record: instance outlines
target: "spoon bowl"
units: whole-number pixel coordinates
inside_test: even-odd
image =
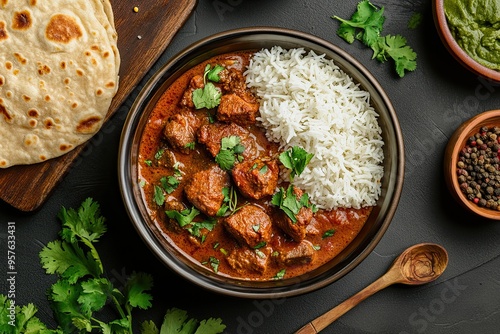
[[[448,253],[442,246],[431,243],[421,243],[408,248],[399,255],[385,274],[365,288],[356,294],[322,315],[318,317],[301,328],[294,334],[314,334],[319,332],[325,328],[362,301],[377,292],[393,284],[397,283],[409,285],[419,285],[431,282],[435,280],[442,275],[448,264]]]

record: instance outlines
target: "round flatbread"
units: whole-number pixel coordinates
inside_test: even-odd
[[[112,10],[109,0],[52,0],[48,1],[34,0],[5,0],[0,3],[0,168],[23,164],[33,164],[65,154],[93,136],[103,124],[111,102],[118,88],[120,59]]]

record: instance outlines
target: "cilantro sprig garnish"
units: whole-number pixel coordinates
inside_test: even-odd
[[[310,161],[313,158],[314,154],[309,153],[301,147],[295,146],[288,150],[281,153],[279,159],[285,167],[291,170],[290,177],[292,181],[294,177],[301,174],[304,170],[306,166]]]
[[[301,197],[298,199],[293,189],[293,185],[289,185],[286,190],[281,187],[279,191],[274,194],[271,201],[272,204],[280,208],[290,219],[294,224],[298,221],[296,216],[303,207],[310,208],[315,212],[317,210],[314,204],[310,204],[308,193],[303,193]]]
[[[223,196],[224,196],[222,205],[221,206],[216,215],[216,216],[221,217],[229,215],[233,213],[237,210],[237,204],[238,202],[237,193],[234,187],[224,187],[222,190]]]
[[[193,220],[201,213],[195,207],[191,207],[191,209],[187,209],[180,211],[173,210],[169,210],[165,211],[166,215],[171,219],[175,220],[179,225],[181,227],[185,229],[192,235],[201,238],[203,242],[206,236],[201,234],[201,230],[205,229],[209,231],[212,231],[216,224],[216,219],[209,218],[209,219],[197,222]]]
[[[162,176],[159,181],[160,185],[154,185],[153,199],[157,205],[162,206],[165,201],[165,194],[170,194],[176,190],[180,184],[180,181],[182,177],[182,172],[178,169],[178,164],[174,164],[174,171],[173,175],[166,176]]]
[[[219,153],[216,155],[215,160],[219,165],[221,169],[228,171],[233,168],[236,161],[241,162],[243,158],[242,154],[246,148],[240,143],[241,139],[239,136],[229,136],[221,139],[221,147]]]
[[[145,310],[152,307],[152,296],[150,292],[154,281],[150,274],[135,272],[128,276],[122,289],[115,287],[112,281],[108,279],[97,249],[95,245],[107,230],[104,217],[100,213],[99,204],[88,197],[77,210],[62,208],[58,216],[62,224],[62,228],[59,234],[60,238],[47,244],[39,254],[42,266],[48,274],[56,274],[58,278],[48,291],[48,299],[58,324],[57,329],[50,329],[36,317],[37,307],[31,303],[24,306],[18,305],[0,293],[0,333],[32,333],[51,334],[74,333],[102,333],[133,334],[133,312],[136,308]],[[172,307],[167,311],[159,330],[154,321],[144,321],[141,326],[141,334],[177,333],[182,334],[215,334],[222,333],[226,327],[221,320],[211,318],[204,320],[188,319],[186,312]],[[116,318],[109,321],[101,320],[110,316],[109,307],[115,308]],[[14,307],[14,313],[9,309]]]
[[[225,68],[218,64],[213,67],[208,63],[205,68],[203,77],[204,81],[204,87],[193,90],[192,97],[193,103],[196,109],[200,109],[205,108],[210,109],[214,108],[220,104],[222,94],[218,88],[212,83],[220,81],[219,73]]]
[[[415,70],[417,65],[416,61],[417,55],[410,46],[406,45],[407,41],[402,35],[393,35],[381,36],[381,34],[385,20],[384,13],[384,7],[379,8],[371,3],[369,0],[364,0],[358,3],[356,12],[351,17],[349,21],[336,16],[331,17],[341,22],[336,34],[349,43],[353,43],[357,39],[373,50],[373,54],[372,59],[376,59],[382,63],[390,59],[394,61],[397,74],[401,77],[405,76],[405,71],[411,71]]]

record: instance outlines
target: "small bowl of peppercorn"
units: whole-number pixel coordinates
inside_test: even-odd
[[[500,220],[500,110],[490,110],[477,115],[461,124],[452,135],[446,147],[444,158],[444,172],[447,185],[454,198],[467,210],[481,217],[494,220]]]

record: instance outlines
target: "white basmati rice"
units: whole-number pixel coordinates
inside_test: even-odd
[[[349,76],[323,55],[318,55],[311,51],[307,53],[303,48],[286,50],[278,46],[261,50],[254,55],[245,74],[248,86],[253,88],[260,99],[260,121],[264,127],[269,140],[279,143],[284,150],[299,145],[314,156],[302,174],[295,177],[293,184],[308,193],[312,202],[320,208],[331,210],[340,207],[348,207],[357,208],[375,205],[381,191],[381,179],[383,175],[383,140],[381,136],[382,131],[377,121],[378,115],[370,104],[370,94],[359,87]],[[288,180],[288,175],[282,174],[282,178]]]

